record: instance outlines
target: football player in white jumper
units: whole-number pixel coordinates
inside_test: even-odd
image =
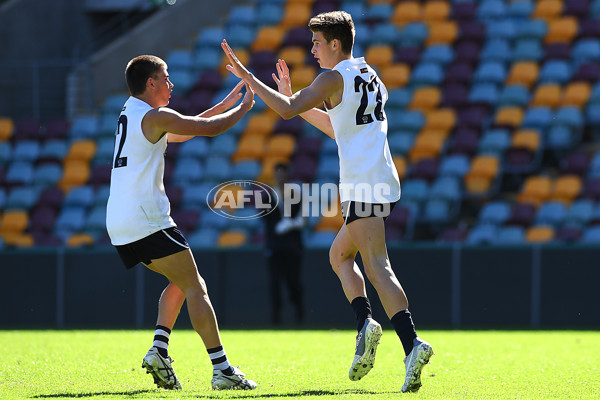
[[[182,389],[174,372],[168,350],[169,335],[185,299],[192,325],[203,341],[213,365],[212,389],[254,389],[257,385],[236,368],[230,365],[221,342],[216,317],[208,295],[205,282],[199,274],[194,258],[185,239],[170,216],[170,205],[164,189],[164,156],[168,142],[182,142],[197,136],[215,136],[233,127],[254,105],[253,92],[249,87],[239,105],[233,106],[242,96],[242,81],[220,103],[196,116],[185,116],[167,107],[173,86],[170,80],[166,63],[156,56],[144,55],[133,59],[128,63],[125,73],[127,85],[131,95],[126,102],[119,117],[116,135],[109,197],[107,205],[107,229],[112,243],[116,248],[126,268],[131,268],[140,263],[166,277],[170,282],[160,297],[157,324],[153,345],[144,358],[142,366],[152,375],[157,386],[168,389]]]
[[[373,368],[377,346],[383,329],[372,317],[370,304],[366,294],[364,278],[355,261],[356,253],[360,252],[367,277],[377,291],[386,313],[402,343],[405,353],[405,379],[401,391],[414,393],[421,387],[421,370],[433,354],[432,346],[417,336],[408,307],[407,297],[391,266],[386,249],[384,221],[400,197],[400,183],[387,141],[387,118],[384,108],[388,93],[376,72],[362,58],[354,58],[352,54],[355,31],[352,17],[342,10],[318,14],[310,20],[308,25],[313,34],[311,52],[322,68],[331,70],[319,74],[308,87],[293,93],[286,63],[280,59],[276,65],[277,75],[273,74],[279,92],[268,87],[245,68],[224,40],[222,47],[230,62],[227,69],[245,81],[266,104],[286,120],[298,115],[337,141],[340,164],[340,198],[345,223],[339,231],[330,249],[330,262],[342,285],[344,292],[354,311],[357,319],[356,351],[349,373],[350,380],[359,380]]]

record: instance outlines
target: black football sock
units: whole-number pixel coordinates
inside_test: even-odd
[[[351,305],[354,311],[356,317],[357,327],[357,331],[360,332],[367,318],[372,318],[372,313],[371,308],[369,300],[365,297],[360,296],[351,301]]]
[[[402,343],[404,350],[406,356],[412,351],[414,345],[413,341],[417,338],[417,336],[410,312],[408,310],[404,310],[397,313],[391,318],[391,322],[396,332]]]

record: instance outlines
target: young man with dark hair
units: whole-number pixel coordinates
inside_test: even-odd
[[[113,167],[111,174],[110,193],[107,205],[107,228],[110,238],[126,268],[131,268],[140,263],[152,270],[165,276],[170,282],[160,297],[157,323],[153,345],[144,358],[142,366],[152,375],[157,386],[167,389],[182,389],[171,365],[173,361],[168,354],[169,337],[184,300],[187,300],[188,310],[192,325],[203,341],[213,365],[212,389],[253,389],[257,386],[255,382],[248,380],[240,370],[231,366],[221,343],[216,317],[209,298],[205,282],[199,274],[194,258],[185,239],[170,216],[170,205],[164,189],[164,156],[168,142],[181,142],[197,136],[215,136],[229,129],[254,106],[253,91],[248,87],[239,106],[233,106],[241,97],[242,81],[221,102],[197,116],[185,116],[167,107],[173,86],[169,79],[166,62],[155,56],[144,55],[134,58],[128,63],[125,74],[131,97],[127,100],[119,117],[115,140]]]
[[[224,40],[222,46],[230,62],[227,68],[251,87],[266,104],[286,119],[298,115],[337,141],[340,163],[340,197],[345,222],[330,248],[330,262],[356,315],[358,332],[355,355],[349,374],[351,380],[360,380],[373,367],[377,345],[382,334],[381,326],[372,318],[370,304],[366,294],[364,277],[354,260],[358,251],[361,255],[366,275],[375,288],[386,312],[402,343],[405,353],[406,372],[402,392],[415,392],[421,387],[421,370],[433,354],[432,346],[417,336],[408,307],[408,300],[391,266],[386,249],[384,221],[400,197],[400,184],[387,141],[387,117],[383,109],[389,93],[375,71],[361,58],[353,58],[352,51],[355,31],[352,17],[342,10],[317,15],[309,21],[313,45],[311,52],[323,68],[332,70],[319,74],[309,86],[292,94],[288,69],[284,61],[280,59],[276,66],[278,75],[272,74],[280,92],[272,90],[247,70]]]

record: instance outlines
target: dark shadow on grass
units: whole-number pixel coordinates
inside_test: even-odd
[[[375,395],[399,393],[392,391],[372,391],[360,389],[334,391],[328,390],[306,390],[288,393],[262,393],[251,391],[216,391],[210,394],[187,392],[178,392],[180,398],[193,397],[193,398],[222,399],[225,393],[227,398],[231,399],[246,398],[250,399],[257,398],[283,398],[287,397],[291,398],[302,397],[319,396],[370,395]],[[32,398],[84,398],[98,396],[117,396],[123,398],[131,397],[157,391],[154,389],[148,390],[117,391],[113,392],[106,391],[102,392],[84,393],[63,393],[32,396]]]
[[[289,393],[261,393],[240,391],[230,395],[228,394],[227,398],[271,398],[288,397],[292,398],[297,397],[324,396],[362,395],[379,395],[383,394],[400,393],[398,392],[372,391],[360,389],[352,389],[350,390],[342,390],[338,391],[324,390],[307,390]],[[197,398],[223,398],[223,392],[215,392],[215,394],[198,394]]]
[[[109,396],[130,397],[156,391],[154,390],[132,390],[130,391],[119,391],[111,392],[107,391],[103,392],[83,393],[69,393],[49,394],[45,395],[45,394],[33,396],[31,397],[34,398],[82,398],[98,396]]]

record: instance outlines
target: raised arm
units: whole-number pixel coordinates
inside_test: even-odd
[[[218,103],[212,107],[197,115],[197,117],[208,118],[222,113],[228,110],[235,105],[240,98],[242,97],[242,93],[240,91],[244,85],[244,81],[240,81],[231,91],[225,98]],[[187,135],[175,134],[171,132],[167,133],[168,137],[168,142],[184,142],[196,136],[193,135]]]
[[[242,96],[241,90],[244,86],[244,81],[242,80],[231,90],[225,98],[218,103],[198,115],[200,117],[208,118],[226,111],[233,107]]]
[[[328,114],[324,111],[318,108],[313,108],[298,115],[333,139],[335,139],[333,128]],[[280,58],[276,64],[277,76],[273,72],[272,76],[277,85],[279,93],[289,97],[292,97],[291,81],[289,73],[289,70],[285,61]]]
[[[254,104],[254,93],[250,87],[246,85],[247,91],[239,105],[225,112],[208,117],[194,116],[186,116],[166,107],[159,107],[148,112],[144,117],[142,121],[142,128],[145,135],[150,142],[155,143],[168,131],[170,139],[177,135],[182,135],[184,141],[194,136],[216,136],[232,127],[251,109]]]
[[[247,85],[251,86],[255,93],[263,99],[267,105],[285,119],[289,119],[320,105],[328,98],[335,93],[343,88],[343,81],[341,75],[337,72],[333,71],[329,71],[322,73],[307,87],[295,93],[290,97],[283,95],[269,87],[251,74],[237,58],[225,40],[222,43],[222,47],[230,63],[227,67],[227,69],[246,82]]]

